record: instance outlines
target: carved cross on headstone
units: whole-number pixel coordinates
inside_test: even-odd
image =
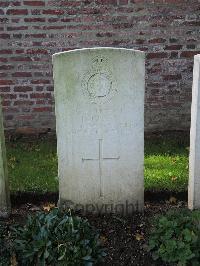
[[[103,195],[102,180],[102,164],[104,160],[118,160],[120,159],[119,155],[118,157],[104,157],[103,154],[103,139],[99,139],[98,142],[99,145],[99,149],[98,158],[82,158],[83,163],[85,161],[98,161],[99,167],[99,171],[100,187],[100,197],[104,196]]]

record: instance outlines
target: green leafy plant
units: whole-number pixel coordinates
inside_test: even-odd
[[[154,219],[152,232],[151,232],[149,240],[149,251],[152,251],[153,258],[156,260],[158,259],[162,259],[162,261],[176,264],[181,265],[200,265],[200,211],[180,210],[182,211],[174,211],[169,212],[164,216],[159,216]]]
[[[17,261],[22,265],[63,265],[92,265],[102,260],[105,255],[104,249],[102,248],[99,236],[95,229],[89,224],[87,220],[79,217],[73,216],[69,213],[65,213],[56,208],[47,213],[45,212],[40,212],[33,216],[29,216],[25,226],[16,226],[13,228],[14,236],[14,248],[16,253]]]
[[[0,266],[2,265],[6,266],[10,265],[11,252],[11,248],[9,238],[9,233],[8,226],[2,222],[0,222]]]

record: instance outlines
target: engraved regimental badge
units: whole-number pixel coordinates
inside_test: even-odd
[[[89,69],[84,75],[82,82],[82,87],[84,94],[85,95],[89,96],[90,100],[94,103],[101,104],[106,102],[110,100],[116,90],[115,82],[114,82],[112,73],[111,68],[109,64],[109,60],[106,58],[102,56],[98,56],[93,59],[91,63],[91,67]]]

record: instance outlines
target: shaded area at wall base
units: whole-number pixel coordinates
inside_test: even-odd
[[[17,192],[19,193],[11,194],[11,203],[13,207],[16,207],[21,205],[30,203],[35,205],[49,202],[57,204],[59,196],[57,192],[38,193],[34,192]],[[187,191],[181,192],[161,191],[145,191],[144,195],[145,201],[146,202],[159,202],[159,203],[163,202],[168,201],[173,197],[178,201],[187,201]]]
[[[25,139],[28,141],[30,137],[32,141],[41,137],[48,138],[56,137],[56,131],[55,129],[45,128],[21,128],[18,130],[5,130],[5,134],[6,140],[9,140],[14,141],[20,139]],[[179,137],[188,139],[190,134],[190,130],[188,129],[186,130],[173,130],[153,131],[145,130],[144,135],[146,140],[147,139],[151,139],[165,137],[174,137],[172,138]]]

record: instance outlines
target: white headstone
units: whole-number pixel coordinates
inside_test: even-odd
[[[4,136],[3,117],[1,107],[1,100],[0,103],[0,217],[6,217],[9,215],[10,211],[10,199],[9,190],[8,177],[7,164],[6,155],[5,140]]]
[[[143,52],[129,49],[107,48],[89,48],[64,52],[53,55],[53,61],[55,92],[58,153],[59,183],[59,205],[69,201],[76,206],[80,205],[83,210],[90,210],[96,212],[130,212],[143,209],[144,190],[143,185],[144,135],[144,94],[145,72],[145,61]]]
[[[189,168],[189,177],[188,198],[188,207],[191,209],[195,209],[199,208],[200,210],[200,55],[196,55],[194,58],[193,80],[192,97],[191,118],[190,141],[190,145]]]

